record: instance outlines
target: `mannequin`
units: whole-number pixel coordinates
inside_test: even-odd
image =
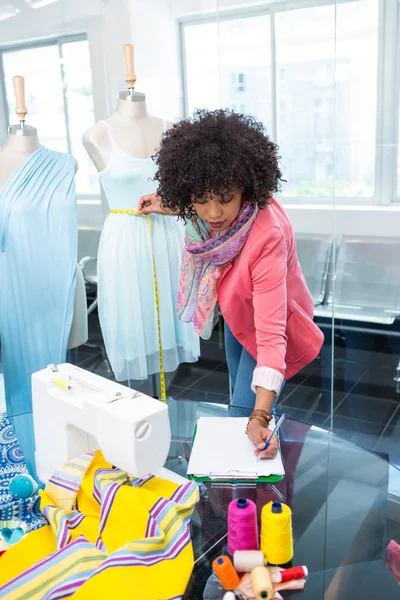
[[[25,119],[27,112],[24,99],[24,79],[17,75],[13,80],[15,93],[17,102],[16,113],[20,119],[20,126],[15,125],[10,127],[7,139],[3,147],[0,151],[0,192],[11,177],[21,166],[27,159],[34,152],[41,146],[36,128],[25,124]],[[86,342],[88,338],[88,326],[86,296],[85,284],[82,272],[78,264],[77,271],[75,305],[74,316],[68,344],[68,349],[72,349],[78,347]],[[76,171],[79,167],[78,163],[75,159]]]
[[[128,155],[141,159],[146,159],[152,156],[159,146],[163,131],[163,120],[148,114],[145,94],[135,92],[136,77],[133,71],[133,46],[128,44],[123,47],[126,69],[126,80],[128,84],[128,91],[121,91],[118,98],[115,112],[106,119],[112,130],[118,146]],[[110,160],[113,148],[107,130],[98,123],[86,131],[83,136],[83,143],[91,159],[99,172],[104,169]]]
[[[120,92],[114,113],[87,130],[83,136],[83,144],[98,171],[111,211],[105,222],[99,246],[98,265],[98,283],[99,317],[108,356],[117,381],[142,380],[160,372],[161,388],[163,392],[163,371],[174,371],[181,362],[195,362],[199,355],[199,342],[188,328],[175,316],[182,247],[184,234],[182,224],[174,219],[165,219],[159,215],[153,215],[150,221],[137,215],[137,205],[142,195],[153,192],[156,166],[152,158],[168,125],[161,119],[148,114],[145,95],[135,91],[136,78],[133,66],[133,45],[123,46],[128,90]],[[159,302],[156,302],[155,280],[159,289]],[[161,336],[156,332],[160,325]],[[149,236],[149,226],[153,229]]]
[[[2,257],[0,276],[1,301],[0,306],[0,325],[7,412],[15,428],[31,474],[35,476],[33,425],[32,420],[31,375],[51,362],[65,361],[67,348],[84,343],[87,338],[86,298],[82,274],[76,269],[77,251],[77,221],[74,177],[77,166],[72,156],[49,150],[40,144],[36,129],[25,124],[26,113],[23,77],[13,77],[16,100],[16,110],[20,123],[11,127],[4,147],[0,153],[0,234]]]

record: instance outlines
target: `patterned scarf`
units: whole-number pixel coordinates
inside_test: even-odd
[[[217,294],[217,286],[224,267],[238,256],[247,240],[249,234],[258,212],[258,207],[247,202],[242,205],[239,215],[230,228],[216,237],[210,238],[210,229],[205,222],[198,218],[186,224],[185,248],[183,252],[178,300],[178,317],[185,322],[193,322],[194,330],[204,339],[209,339],[218,317]]]

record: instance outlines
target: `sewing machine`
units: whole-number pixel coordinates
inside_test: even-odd
[[[57,468],[81,454],[100,449],[108,462],[133,476],[142,477],[149,474],[153,474],[164,465],[169,451],[171,436],[167,405],[159,401],[119,384],[69,364],[53,365],[32,375],[33,418],[36,448],[36,466],[39,479],[45,484]]]

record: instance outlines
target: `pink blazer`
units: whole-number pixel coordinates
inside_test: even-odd
[[[259,211],[248,238],[239,256],[225,268],[218,285],[218,300],[222,314],[232,333],[246,350],[257,360],[257,367],[267,367],[280,373],[288,380],[317,357],[324,340],[323,334],[313,321],[314,306],[297,258],[295,235],[291,224],[284,210],[275,199],[268,207]]]

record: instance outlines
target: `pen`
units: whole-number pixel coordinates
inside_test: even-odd
[[[261,449],[260,448],[260,453],[262,452],[268,448],[273,437],[278,431],[286,417],[286,413],[283,413],[278,421],[275,426],[269,438],[265,442],[265,447]],[[260,456],[257,456],[257,460],[260,460]]]

